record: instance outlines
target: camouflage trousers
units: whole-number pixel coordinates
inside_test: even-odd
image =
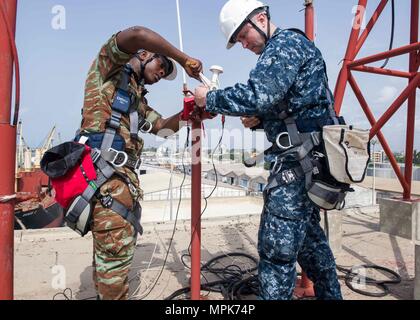
[[[324,232],[320,226],[320,210],[311,203],[304,189],[304,181],[300,180],[288,186],[281,186],[273,190],[266,198],[265,207],[262,215],[258,239],[258,250],[260,258],[259,269],[260,298],[264,300],[292,300],[297,277],[296,265],[297,261],[314,284],[316,298],[324,300],[342,300],[341,291],[337,276],[335,260]]]
[[[100,203],[97,203],[94,209],[92,229],[94,250],[93,259],[93,278],[98,295],[103,300],[127,300],[129,292],[128,275],[134,255],[137,237],[136,231],[132,225],[112,210],[104,208]],[[133,208],[133,198],[126,184],[117,179],[112,179],[101,188],[102,195],[110,195],[117,200],[129,208]]]

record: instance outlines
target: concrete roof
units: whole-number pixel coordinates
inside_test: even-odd
[[[394,179],[376,178],[375,181],[375,187],[377,190],[398,193],[403,193],[403,189],[399,181],[400,180]],[[412,186],[412,194],[416,196],[420,196],[420,181],[413,181]],[[364,187],[367,188],[372,188],[373,181],[373,177],[366,177],[365,181],[359,185]]]
[[[66,281],[65,286],[72,289],[74,300],[95,299],[96,295],[92,280],[92,238],[90,234],[84,238],[79,237],[76,233],[66,228],[58,229],[31,231],[15,231],[15,246],[14,289],[16,300],[51,300],[55,294],[62,292],[64,289],[52,288],[52,280],[57,274],[53,266],[61,266],[66,272]],[[344,266],[379,264],[398,272],[402,277],[402,283],[390,286],[390,294],[380,300],[413,300],[415,265],[414,245],[411,241],[379,232],[379,215],[375,206],[374,210],[360,209],[348,210],[339,215],[343,217],[342,250],[336,254],[337,264]],[[202,224],[202,261],[205,262],[216,256],[232,252],[242,252],[257,257],[257,238],[260,220],[260,215],[254,215],[219,219],[204,220]],[[144,223],[145,234],[139,238],[133,263],[129,277],[130,295],[138,288],[143,295],[154,282],[162,267],[173,228],[173,223]],[[179,221],[166,266],[156,286],[146,300],[163,300],[176,290],[189,285],[190,271],[181,264],[180,256],[187,252],[191,237],[191,221]],[[378,299],[357,294],[346,287],[343,278],[340,278],[343,296],[347,300],[374,300]],[[222,296],[215,293],[209,296],[209,300],[223,300]],[[206,273],[206,277],[210,282],[218,279],[213,275]],[[238,263],[237,259],[228,258],[227,263]],[[367,290],[377,291],[369,286]]]
[[[149,174],[139,176],[140,185],[146,195],[147,194],[167,190],[169,189],[169,184],[171,175],[169,171],[164,172],[153,172]],[[174,173],[172,183],[173,188],[177,188],[181,186],[183,178],[183,174]],[[218,182],[218,187],[225,187],[237,190],[243,190],[242,188],[224,183]],[[202,179],[202,185],[214,185],[215,181],[208,180],[206,179]],[[191,177],[187,175],[184,186],[188,186],[191,185]]]

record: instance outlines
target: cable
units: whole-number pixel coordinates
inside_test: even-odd
[[[362,265],[360,266],[353,267],[350,269],[341,266],[337,266],[337,270],[345,274],[344,278],[347,286],[353,291],[359,294],[372,297],[384,297],[391,293],[388,285],[397,284],[402,282],[401,276],[397,273],[387,268],[381,266],[375,265]],[[394,278],[393,279],[383,280],[379,280],[368,277],[355,272],[357,270],[363,270],[376,270],[381,271],[390,275]],[[355,283],[361,283],[365,285],[373,286],[381,290],[377,293],[359,289],[354,286]]]
[[[148,273],[150,270],[157,251],[159,240],[157,238],[152,255],[145,272],[143,276],[141,276],[141,270],[137,272],[136,276],[129,280],[129,283],[135,279],[139,279],[140,283],[136,290],[133,293],[130,298],[130,300],[137,299],[141,298],[142,297],[144,293],[140,294],[139,294],[142,284],[142,283],[147,283],[145,282],[144,278]],[[172,171],[168,187],[168,191],[167,200],[168,202],[170,192],[172,192],[172,189],[170,188],[172,184],[173,175],[173,171]],[[168,206],[167,202],[166,203],[162,219],[164,220],[166,215],[166,210]],[[146,284],[146,285],[146,293],[149,286]],[[155,228],[155,232],[157,233],[157,231]]]
[[[170,249],[171,249],[174,238],[176,232],[176,228],[178,220],[179,213],[180,207],[182,200],[182,190],[186,180],[186,176],[187,176],[184,162],[184,158],[185,150],[189,145],[190,127],[187,127],[187,136],[184,150],[182,155],[182,159],[183,173],[184,174],[182,182],[180,186],[180,197],[178,203],[175,221],[173,230],[169,245],[166,254],[162,267],[152,287],[151,288],[142,298],[143,299],[150,295],[151,292],[153,291],[157,284],[166,266],[167,260],[169,256]]]
[[[391,34],[389,50],[390,52],[393,48],[394,39],[395,33],[395,4],[394,0],[392,0],[391,4],[392,10],[392,15],[391,30]],[[390,59],[391,58],[387,58],[383,65],[379,68],[383,69],[387,66]]]
[[[257,269],[258,259],[250,255],[243,253],[232,253],[218,256],[212,259],[202,266],[202,271],[216,275],[220,280],[206,283],[201,285],[201,289],[213,292],[221,293],[226,300],[242,300],[243,296],[255,295],[259,295],[258,281],[255,273]],[[244,268],[236,264],[232,264],[221,268],[214,267],[219,263],[223,265],[220,261],[224,258],[241,257],[249,260],[253,263],[250,267]],[[178,290],[164,300],[172,300],[183,295],[188,294],[191,290],[190,286]]]
[[[201,284],[201,289],[209,292],[215,292],[222,293],[226,299],[233,300],[241,300],[242,295],[248,295],[253,294],[258,295],[258,286],[257,275],[254,274],[257,269],[258,260],[252,256],[242,253],[230,253],[215,257],[201,267],[201,274],[207,283]],[[225,118],[222,121],[222,133],[218,143],[212,154],[212,163],[216,181],[213,189],[208,196],[204,197],[205,205],[200,216],[202,217],[206,211],[208,206],[208,200],[212,197],[218,186],[218,173],[214,161],[214,157],[223,140],[225,125]],[[212,267],[216,264],[219,263],[223,265],[219,260],[226,258],[231,258],[234,257],[244,257],[250,260],[256,266],[244,269],[236,264],[232,264],[219,268]],[[191,287],[185,287],[175,292],[164,300],[172,300],[191,291]],[[190,269],[190,266],[183,260],[187,257],[191,257],[191,249],[192,241],[191,241],[188,248],[188,254],[181,255],[181,261],[186,268]],[[221,280],[210,282],[209,283],[203,272],[207,272],[218,276]],[[245,275],[250,275],[249,277],[245,277]]]
[[[200,221],[206,211],[208,207],[208,201],[212,196],[217,189],[218,185],[218,175],[216,167],[214,161],[214,156],[216,152],[219,148],[220,147],[223,140],[225,128],[225,118],[226,117],[222,116],[222,133],[219,140],[217,145],[213,151],[212,154],[211,161],[212,159],[212,164],[215,176],[216,179],[214,188],[212,190],[209,195],[204,198],[205,204],[200,216]],[[186,256],[191,258],[192,236],[187,250],[189,254],[183,254],[180,259],[181,259],[182,264],[188,269],[192,269],[191,268],[185,261]],[[203,272],[201,272],[201,276],[208,282]],[[197,228],[199,221],[195,226],[195,230],[197,230]],[[209,296],[210,292],[208,292]]]
[[[218,143],[212,153],[212,157],[211,158],[213,169],[215,176],[215,185],[214,187],[208,196],[204,197],[205,205],[201,213],[200,217],[200,221],[201,219],[205,213],[208,207],[208,200],[211,198],[218,187],[218,175],[216,166],[214,160],[214,156],[217,151],[220,147],[222,143],[224,137],[225,125],[225,118],[222,118],[222,133],[218,142]],[[190,269],[190,267],[185,263],[184,259],[187,257],[191,257],[191,256],[192,237],[188,247],[188,254],[185,254],[181,256],[181,261],[186,268]],[[198,222],[195,227],[195,231],[197,228]]]
[[[62,296],[64,299],[65,300],[73,300],[73,293],[71,289],[70,288],[66,288],[63,292],[60,292],[56,294],[53,296],[53,301],[54,299],[55,301],[58,296]]]
[[[337,265],[336,267],[338,271],[345,274],[343,277],[348,288],[357,293],[363,295],[373,297],[383,297],[387,296],[390,292],[388,285],[401,283],[402,280],[400,275],[393,271],[387,268],[381,266],[375,265],[367,265],[355,266],[348,268],[341,266]],[[383,281],[371,278],[356,272],[354,271],[362,269],[366,270],[378,270],[390,275],[394,278],[392,279]],[[354,285],[355,281],[357,283],[363,282],[362,283],[367,285],[374,286],[381,290],[379,293],[375,293],[357,288]],[[324,227],[327,240],[329,242],[330,238],[329,229],[329,225],[328,212],[324,210]]]

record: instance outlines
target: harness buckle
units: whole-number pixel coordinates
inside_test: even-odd
[[[320,134],[316,132],[313,132],[309,135],[311,135],[312,143],[313,141],[314,146],[319,146],[321,143],[320,138]]]
[[[143,124],[139,127],[139,131],[145,134],[147,134],[151,132],[153,128],[153,126],[151,122],[146,120],[145,120]]]
[[[104,196],[100,198],[100,201],[103,207],[108,209],[112,207],[114,199],[113,200],[112,196],[108,195],[106,196]]]
[[[128,157],[127,153],[126,153],[122,151],[118,151],[112,148],[111,147],[108,151],[116,156],[109,162],[118,168],[123,167],[124,167],[128,161],[129,157]]]
[[[283,172],[282,173],[282,179],[287,185],[292,183],[292,182],[296,181],[296,176],[293,170],[288,170]]]
[[[141,158],[136,159],[138,160],[129,159],[126,165],[127,166],[131,169],[135,170],[133,171],[138,171],[140,169],[142,162]]]
[[[93,163],[96,163],[99,159],[100,158],[102,153],[101,152],[100,150],[95,148],[96,149],[92,149],[91,154],[91,156]]]
[[[293,147],[290,137],[289,133],[285,132],[284,132],[280,134],[279,134],[276,140],[276,143],[279,148],[284,151],[289,149]],[[287,137],[288,143],[290,145],[286,146],[282,144],[282,139],[285,137]]]
[[[272,173],[277,175],[281,170],[283,166],[283,160],[278,158],[277,156],[274,164],[271,170]]]
[[[137,190],[132,183],[128,183],[128,186],[130,191],[133,195],[138,196],[138,192]]]
[[[134,170],[137,171],[140,169],[142,162],[141,158],[139,158],[136,163],[134,167]]]

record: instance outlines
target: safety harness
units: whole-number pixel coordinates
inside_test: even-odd
[[[301,133],[298,129],[296,118],[289,114],[287,105],[282,105],[279,120],[284,121],[287,131],[278,135],[276,142],[270,150],[270,152],[280,153],[271,167],[272,174],[269,179],[265,192],[265,197],[267,197],[271,190],[282,185],[288,185],[304,177],[305,187],[311,200],[325,210],[342,209],[345,204],[346,193],[352,190],[348,184],[340,183],[330,176],[326,163],[325,155],[321,151],[323,142],[322,139],[322,132]],[[299,165],[290,169],[282,170],[285,162],[289,159],[293,161],[297,161]],[[341,123],[330,106],[330,118],[336,126]]]
[[[123,116],[128,116],[130,120],[130,137],[134,140],[139,140],[139,133],[150,133],[153,128],[151,123],[138,113],[134,98],[129,89],[130,78],[135,72],[130,64],[125,64],[120,73],[120,77],[113,100],[111,116],[106,123],[106,130],[102,133],[78,133],[74,142],[69,142],[88,146],[91,151],[90,156],[96,170],[96,177],[93,181],[85,174],[84,169],[81,165],[76,171],[80,169],[87,183],[87,187],[82,194],[77,194],[74,200],[68,208],[65,218],[68,226],[83,236],[89,232],[92,213],[94,207],[93,203],[98,199],[104,208],[111,209],[133,225],[136,231],[142,235],[143,230],[140,224],[141,212],[142,208],[138,202],[131,211],[110,195],[102,196],[98,190],[110,179],[116,175],[126,183],[133,194],[138,192],[128,177],[118,172],[117,169],[125,167],[134,171],[138,170],[142,159],[130,156],[125,151],[125,139],[118,133]],[[62,144],[60,149],[51,149],[43,156],[42,167],[45,173],[49,176],[49,169],[56,165],[60,159],[66,156],[65,154],[57,154],[58,150],[71,149],[67,145],[64,149]],[[139,83],[143,82],[144,70],[139,77]],[[74,174],[74,170],[70,172],[65,174]],[[59,179],[72,178],[64,176]],[[142,65],[143,69],[149,61]]]
[[[343,117],[338,118],[333,107],[333,99],[328,88],[328,82],[326,66],[324,61],[324,79],[327,90],[327,98],[329,103],[328,110],[328,117],[322,119],[318,125],[320,131],[307,132],[307,133],[299,131],[296,117],[289,113],[289,107],[284,100],[279,106],[279,115],[278,119],[285,124],[287,131],[279,134],[274,145],[269,149],[264,154],[275,153],[279,154],[271,165],[270,169],[272,173],[269,179],[264,194],[265,199],[274,188],[284,185],[288,185],[304,177],[305,187],[309,197],[314,203],[325,210],[342,209],[345,205],[345,198],[348,192],[353,191],[348,184],[339,182],[329,173],[327,161],[323,149],[323,142],[322,127],[326,125],[345,125]],[[282,170],[285,162],[290,160],[299,162],[298,166],[286,170]],[[287,29],[296,32],[306,37],[306,36],[300,29]],[[321,119],[308,119],[308,121],[316,122]]]

